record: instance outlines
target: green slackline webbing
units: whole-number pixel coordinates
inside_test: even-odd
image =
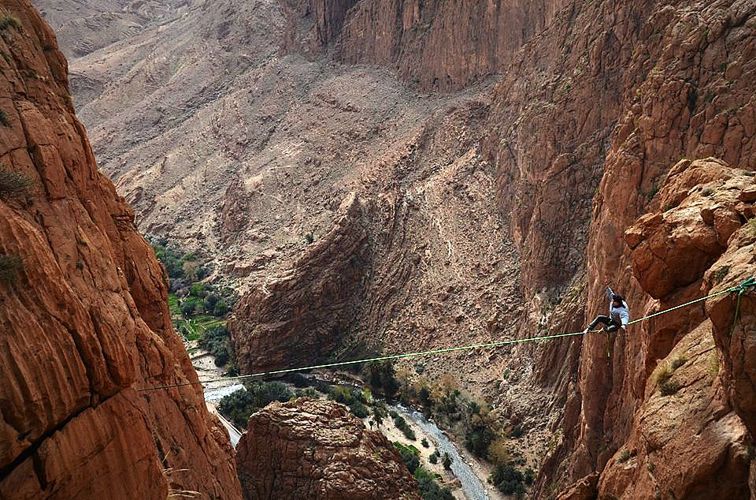
[[[295,368],[288,368],[231,377],[222,377],[212,380],[200,380],[196,382],[186,382],[139,389],[140,392],[194,385],[215,383],[247,379],[327,368],[374,362],[429,356],[453,352],[481,349],[489,349],[521,343],[543,341],[585,335],[586,331],[580,331],[519,339],[515,339],[453,347],[442,348],[430,350],[380,356],[355,360],[334,362]],[[739,285],[669,308],[629,322],[627,326],[674,311],[711,298],[738,291],[738,307],[740,298],[748,289],[756,286],[756,279],[752,277],[745,280]],[[733,327],[737,320],[737,308]]]

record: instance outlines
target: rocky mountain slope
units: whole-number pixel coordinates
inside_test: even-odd
[[[242,368],[248,371],[376,350],[403,351],[549,332],[576,331],[606,307],[602,291],[606,282],[625,293],[635,318],[720,289],[754,272],[748,236],[753,219],[749,171],[756,170],[754,143],[754,29],[756,5],[752,0],[684,0],[481,2],[361,0],[261,1],[189,3],[181,16],[75,60],[73,67],[80,76],[76,99],[104,167],[137,210],[140,229],[166,234],[217,259],[216,272],[248,292],[237,309],[234,337]],[[746,496],[744,449],[752,442],[752,377],[748,361],[752,298],[745,297],[733,338],[722,335],[731,328],[732,296],[635,326],[615,339],[601,336],[429,359],[423,367],[429,379],[453,371],[463,386],[491,397],[502,417],[518,421],[551,443],[536,486],[536,494],[707,495],[706,481],[720,473],[731,480],[733,496]],[[682,444],[703,435],[711,446],[694,456],[681,452]],[[667,366],[679,392],[661,396],[657,385]],[[680,416],[679,425],[670,427],[668,416]]]
[[[334,499],[419,499],[418,486],[393,445],[379,432],[367,430],[362,422],[350,413],[347,408],[334,402],[302,399],[286,403],[274,403],[250,417],[248,429],[238,446],[237,464],[245,498],[252,499],[283,498]]]
[[[197,377],[169,320],[163,272],[148,245],[135,229],[133,213],[106,178],[99,173],[82,124],[76,119],[68,90],[66,64],[51,30],[26,0],[4,0],[0,14],[0,68],[0,262],[2,270],[0,282],[0,379],[0,497],[9,499],[70,498],[162,498],[185,490],[209,498],[241,498],[232,452],[222,427],[207,413],[200,387],[189,385],[169,390],[139,392],[145,388],[176,383],[196,382]]]

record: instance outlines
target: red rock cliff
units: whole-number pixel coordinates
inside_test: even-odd
[[[603,288],[607,281],[627,295],[636,317],[704,295],[714,288],[705,278],[722,254],[738,251],[740,244],[726,238],[743,225],[751,212],[709,208],[689,221],[668,221],[666,234],[680,235],[671,241],[657,234],[656,258],[633,265],[634,239],[626,240],[623,233],[645,212],[664,216],[698,184],[702,190],[725,169],[717,160],[695,166],[692,184],[675,188],[675,174],[690,164],[672,170],[681,158],[696,159],[714,155],[741,169],[754,170],[754,44],[752,35],[756,10],[752,2],[675,2],[674,5],[630,1],[620,8],[600,1],[582,5],[547,29],[539,43],[526,47],[522,58],[498,88],[497,113],[502,124],[492,144],[500,168],[504,210],[511,209],[513,229],[527,255],[522,271],[526,295],[545,288],[559,293],[585,265],[588,305],[582,312],[586,318],[606,309]],[[540,491],[558,491],[573,480],[592,485],[611,458],[634,453],[633,439],[648,435],[656,382],[654,373],[661,362],[672,363],[676,356],[695,358],[693,372],[680,371],[682,377],[701,373],[702,354],[688,350],[688,335],[699,335],[701,344],[711,343],[712,326],[702,306],[637,326],[613,342],[614,355],[607,361],[605,336],[589,336],[582,344],[577,370],[569,377],[572,396],[566,401],[563,425],[554,427],[562,443],[544,466]],[[678,483],[661,473],[654,480],[660,494],[697,494],[699,482],[727,469],[735,484],[742,484],[743,465],[735,466],[745,442],[742,425],[748,422],[748,413],[737,409],[753,397],[746,393],[744,353],[713,331],[724,367],[717,381],[695,390],[698,403],[712,402],[712,416],[691,407],[681,411],[683,427],[676,430],[678,438],[695,435],[695,422],[716,422],[733,433],[697,457],[710,465],[695,470],[687,467],[691,457],[676,452],[674,443],[645,470],[666,460],[672,470],[692,472]],[[534,71],[533,57],[540,52],[551,76],[542,87],[526,84],[519,78]],[[626,489],[601,476],[599,491],[614,495],[645,494],[653,489]],[[694,246],[683,236],[701,223],[709,226]],[[546,384],[553,382],[555,370],[543,370],[539,377]],[[639,484],[639,476],[629,475],[623,484]],[[544,360],[561,346],[542,349]],[[584,203],[596,188],[592,207]],[[724,397],[721,387],[729,387],[730,397]],[[747,190],[745,180],[736,189]],[[732,356],[732,372],[726,364]]]
[[[134,228],[132,211],[116,193],[112,184],[98,172],[84,129],[74,114],[68,90],[66,61],[58,50],[54,35],[27,0],[4,0],[0,33],[0,108],[2,112],[0,131],[0,168],[16,187],[0,192],[0,256],[7,268],[0,283],[0,380],[0,498],[164,498],[172,491],[195,491],[205,498],[240,498],[240,491],[227,436],[206,409],[200,388],[192,386],[138,393],[139,388],[197,380],[183,347],[170,324],[163,273],[151,250]]]
[[[337,58],[346,63],[377,64],[397,69],[400,77],[424,89],[446,91],[460,89],[475,81],[503,70],[521,46],[545,27],[567,0],[510,0],[445,2],[437,0],[311,0],[309,12],[314,18],[317,43],[323,45],[335,43]]]

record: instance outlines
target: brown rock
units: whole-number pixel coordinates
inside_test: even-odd
[[[343,333],[354,321],[362,292],[362,284],[368,268],[368,246],[367,235],[362,221],[364,208],[360,199],[352,193],[342,204],[334,228],[327,234],[305,248],[304,253],[286,272],[243,297],[235,312],[235,318],[229,324],[239,367],[246,372],[308,365],[326,357],[342,338]]]
[[[237,449],[237,464],[245,498],[250,499],[285,498],[302,498],[326,500],[397,499],[420,499],[417,485],[391,443],[380,432],[368,431],[360,420],[350,414],[347,408],[335,402],[300,399],[287,403],[274,403],[250,417],[248,430],[242,437]]]
[[[164,498],[173,490],[193,490],[206,497],[237,499],[241,496],[228,439],[206,408],[199,385],[138,393],[139,389],[168,384],[197,383],[196,375],[170,321],[164,275],[149,246],[135,229],[132,211],[116,193],[112,183],[98,172],[83,126],[76,120],[68,91],[66,63],[49,28],[27,0],[3,0],[0,5],[21,24],[3,27],[0,47],[4,55],[0,80],[0,102],[8,123],[0,127],[0,165],[27,178],[32,186],[18,197],[0,197],[0,256],[19,256],[21,265],[6,279],[0,280],[0,402],[0,498]]]

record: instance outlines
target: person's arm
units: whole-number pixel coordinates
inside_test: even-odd
[[[606,290],[606,294],[609,301],[609,310],[611,314],[612,304],[612,298],[614,294],[613,289],[612,291],[611,287],[607,286]]]

